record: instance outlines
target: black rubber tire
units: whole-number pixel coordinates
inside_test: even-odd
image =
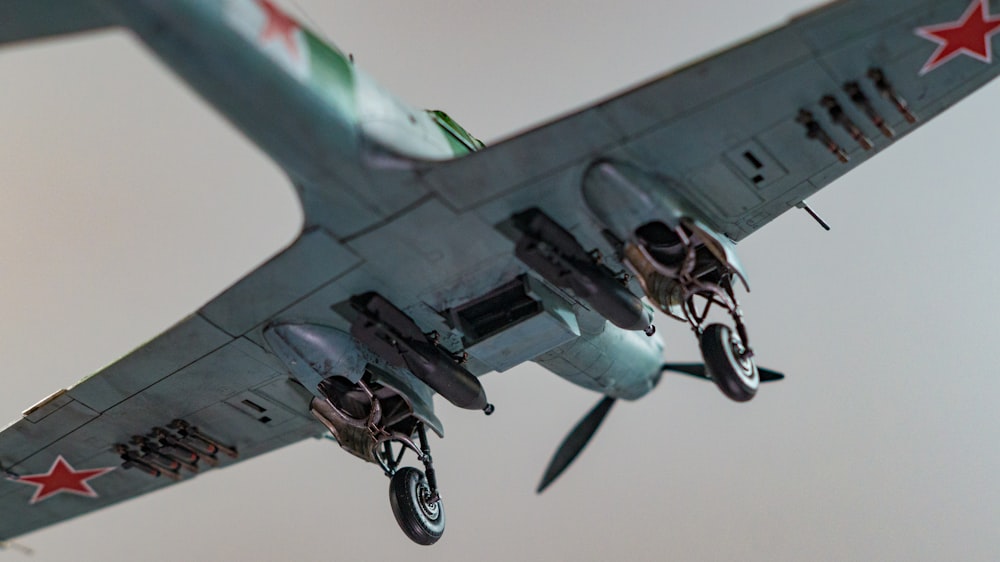
[[[390,482],[390,501],[393,513],[402,531],[415,543],[423,545],[431,545],[439,540],[445,530],[445,516],[441,500],[429,505],[423,501],[430,492],[426,477],[422,471],[413,467],[403,467],[394,474]]]
[[[708,374],[724,394],[731,399],[738,402],[750,401],[756,394],[760,381],[758,370],[753,358],[741,356],[742,344],[738,336],[729,327],[722,324],[711,324],[705,328],[700,339],[700,347]]]

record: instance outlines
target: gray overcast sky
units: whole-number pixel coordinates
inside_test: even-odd
[[[731,404],[710,384],[669,376],[641,402],[619,404],[586,453],[542,498],[532,492],[558,441],[598,398],[530,365],[483,379],[498,412],[489,418],[439,404],[449,437],[434,444],[449,526],[440,544],[427,550],[412,545],[399,533],[388,506],[385,477],[327,442],[311,441],[23,538],[41,560],[375,559],[440,560],[995,560],[1000,558],[1000,422],[993,402],[1000,389],[996,366],[996,247],[1000,232],[995,139],[1000,121],[1000,82],[984,89],[809,201],[835,228],[826,234],[801,211],[785,215],[739,246],[754,291],[743,299],[760,361],[789,374],[788,381],[765,387],[751,404]],[[0,284],[1,418],[13,419],[35,401],[116,359],[188,314],[292,239],[300,217],[291,190],[277,169],[122,32],[7,49],[0,52]],[[801,0],[743,1],[361,1],[297,0],[312,22],[388,88],[416,105],[445,109],[484,140],[500,138],[773,26],[815,3]],[[698,350],[685,327],[663,324],[670,359],[696,360]]]

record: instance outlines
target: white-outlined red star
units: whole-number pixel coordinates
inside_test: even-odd
[[[988,0],[974,0],[962,16],[956,21],[915,28],[915,34],[939,45],[920,71],[920,75],[926,74],[960,55],[965,55],[986,63],[991,63],[993,58],[991,40],[992,36],[1000,31],[1000,16],[990,16],[988,8]]]
[[[64,492],[92,498],[98,497],[97,492],[86,482],[113,470],[114,467],[78,470],[74,469],[60,454],[55,460],[47,473],[21,476],[11,481],[37,486],[29,503],[34,504],[60,493]]]
[[[265,23],[259,39],[262,43],[274,40],[282,41],[286,49],[292,57],[298,58],[298,45],[294,33],[300,29],[299,24],[292,18],[286,14],[269,0],[257,0],[258,5],[265,14]]]

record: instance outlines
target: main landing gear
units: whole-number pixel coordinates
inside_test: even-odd
[[[648,297],[667,315],[688,323],[698,338],[707,373],[726,396],[735,401],[744,402],[754,398],[761,380],[733,286],[735,277],[742,279],[735,257],[717,238],[692,221],[683,221],[674,229],[660,222],[648,223],[635,231],[635,240],[624,244],[624,263],[635,274]],[[722,307],[732,319],[734,327],[706,321],[713,306]]]
[[[648,298],[666,314],[689,324],[698,337],[708,374],[726,396],[736,401],[748,401],[756,394],[760,379],[733,287],[736,277],[745,282],[730,243],[696,221],[682,218],[672,227],[658,221],[648,223],[635,230],[629,241],[612,240],[623,264],[637,279]],[[620,328],[628,330],[643,330],[649,337],[655,333],[651,314],[628,287],[629,275],[617,275],[600,261],[599,255],[585,250],[572,234],[539,209],[532,208],[512,216],[512,223],[521,233],[515,251],[518,258],[553,285],[570,291],[598,313]],[[713,306],[724,308],[733,320],[733,328],[706,322]],[[613,239],[614,235],[605,230],[605,235]]]
[[[335,376],[327,378],[318,387],[325,398],[314,397],[311,406],[312,414],[329,429],[342,448],[364,460],[377,464],[390,479],[389,493],[392,510],[401,529],[413,541],[422,545],[432,545],[442,536],[445,526],[445,517],[432,460],[426,427],[428,419],[415,410],[412,403],[384,380],[380,382],[369,372],[355,384],[343,377]],[[423,465],[423,470],[401,464],[406,450],[412,450]]]

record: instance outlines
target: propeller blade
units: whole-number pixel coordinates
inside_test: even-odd
[[[778,381],[784,379],[785,375],[779,372],[768,369],[758,367],[758,373],[761,382],[767,382]]]
[[[662,366],[662,370],[676,372],[708,380],[711,380],[706,371],[705,365],[702,363],[667,363]]]
[[[707,373],[704,363],[667,363],[662,366],[662,370],[667,371],[672,371],[707,380],[711,380]],[[772,370],[758,367],[758,374],[761,382],[769,382],[778,381],[784,379],[785,375],[779,372]]]
[[[592,437],[615,402],[615,398],[605,397],[578,423],[566,437],[553,457],[535,493],[542,493],[575,459],[584,448]]]

